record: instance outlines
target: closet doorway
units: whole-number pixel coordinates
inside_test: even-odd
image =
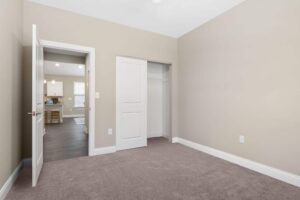
[[[147,71],[147,82],[148,86],[147,97],[147,138],[162,137],[170,139],[170,95],[169,72],[169,65],[160,63],[152,62],[148,62]]]
[[[171,108],[170,110],[171,100],[170,96],[171,92],[170,81],[170,64],[166,64],[139,59],[124,57],[117,57],[116,60],[116,146],[117,150],[121,150],[147,146],[147,138],[166,138],[170,140],[171,136]]]

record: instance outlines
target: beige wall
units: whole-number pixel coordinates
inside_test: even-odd
[[[179,39],[179,59],[180,63],[179,78],[179,127],[180,137],[246,158],[300,175],[300,69],[300,0],[248,0],[230,11],[189,33]],[[246,143],[241,145],[238,141],[239,135],[245,135]]]
[[[0,125],[1,129],[0,134],[0,189],[19,163],[21,159],[21,120],[24,115],[21,105],[22,99],[21,92],[22,70],[21,66],[22,54],[22,0],[1,0],[0,13],[0,47],[0,89],[1,93],[0,108]]]
[[[26,92],[29,98],[31,93],[30,86],[31,79],[30,70],[30,65],[31,24],[37,24],[40,36],[43,39],[93,47],[96,49],[96,91],[100,92],[101,98],[96,100],[96,126],[95,147],[101,147],[115,145],[115,132],[112,136],[107,134],[107,129],[111,127],[115,131],[115,78],[115,57],[118,55],[123,55],[135,57],[157,61],[165,63],[173,63],[172,68],[172,81],[176,83],[177,57],[177,41],[176,39],[115,24],[57,9],[48,7],[26,1],[24,3],[24,41],[25,45],[24,50],[24,61],[26,69],[25,80]],[[31,136],[30,117],[25,120],[26,129],[25,150],[25,157],[30,156],[31,140]],[[176,85],[173,84],[173,105],[173,134],[176,135],[176,117],[177,113],[176,108]],[[31,99],[26,99],[25,105],[26,109],[30,109]]]
[[[54,80],[63,82],[63,95],[64,93],[63,100],[63,115],[85,115],[85,111],[84,108],[77,108],[73,107],[74,103],[74,82],[85,82],[85,77],[75,76],[69,76],[51,75],[45,75],[45,80],[49,81]],[[46,92],[46,88],[45,86],[45,90]],[[68,99],[71,98],[71,100]]]
[[[0,15],[0,43],[3,48],[0,51],[1,70],[0,77],[0,88],[2,92],[0,108],[0,138],[0,188],[21,160],[21,121],[24,120],[23,157],[29,157],[31,153],[31,118],[25,113],[31,110],[31,23],[37,24],[40,36],[44,39],[94,47],[96,51],[96,91],[100,92],[101,98],[96,101],[96,147],[115,145],[115,135],[107,135],[107,128],[115,128],[115,56],[122,55],[137,57],[160,62],[172,63],[172,136],[178,136],[177,122],[179,122],[180,137],[231,153],[300,175],[300,162],[298,158],[300,154],[300,120],[299,93],[300,78],[300,34],[299,15],[300,5],[299,0],[249,0],[179,39],[179,52],[177,52],[177,40],[172,38],[127,27],[24,1],[23,36],[22,33],[22,1],[1,0]],[[180,93],[178,107],[180,112],[179,121],[177,119],[177,58],[178,54],[180,62],[179,89]],[[23,83],[21,75],[22,36],[24,37],[23,58]],[[238,144],[239,135],[246,135],[246,144]],[[21,113],[21,102],[25,108]]]

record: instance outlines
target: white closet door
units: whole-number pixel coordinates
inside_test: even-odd
[[[116,112],[116,142],[117,150],[121,150],[147,146],[147,61],[143,60],[121,57],[117,57],[116,62],[116,92]]]

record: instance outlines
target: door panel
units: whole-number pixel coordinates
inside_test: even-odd
[[[141,91],[140,87],[136,87],[141,83],[141,78],[143,70],[141,66],[133,64],[125,63],[123,62],[124,65],[132,65],[129,67],[120,67],[119,70],[120,75],[121,73],[120,80],[120,90],[120,100],[125,103],[134,103],[132,102],[139,103],[141,100]]]
[[[138,112],[136,113],[124,113],[126,112],[122,113],[120,124],[120,130],[122,130],[121,140],[122,139],[127,139],[141,137],[141,132],[142,128],[140,124],[141,122],[140,120],[141,116]]]
[[[146,125],[147,117],[146,113],[147,97],[147,61],[143,60],[121,57],[117,57],[117,95],[116,103],[117,111],[116,134],[117,142],[116,140],[118,150],[128,149],[140,147],[147,145],[147,123]]]
[[[43,49],[38,38],[37,30],[36,25],[33,25],[32,30],[32,110],[31,114],[32,116],[32,185],[34,188],[37,184],[39,175],[41,171],[43,164],[43,146],[44,124],[44,101],[43,97],[44,91],[44,86],[43,57]]]

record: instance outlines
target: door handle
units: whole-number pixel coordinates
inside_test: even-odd
[[[28,112],[27,114],[29,115],[36,116],[43,114],[40,112]]]

